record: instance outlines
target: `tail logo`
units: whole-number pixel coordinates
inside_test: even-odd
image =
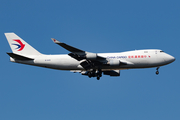
[[[19,52],[20,51],[24,49],[25,45],[26,44],[24,44],[18,39],[13,40],[15,41],[20,44],[13,44],[11,45],[16,45],[17,46],[16,50],[17,48]]]

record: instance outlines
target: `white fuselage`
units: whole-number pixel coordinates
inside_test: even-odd
[[[114,66],[102,66],[102,70],[113,70],[115,69],[120,70],[124,69],[143,68],[157,67],[162,66],[168,64],[174,61],[175,59],[174,57],[160,50],[154,49],[149,49],[145,50],[138,50],[125,52],[115,53],[98,53],[98,57],[99,56],[106,58],[110,60],[118,60],[127,64],[118,65]],[[34,60],[20,61],[22,60],[16,60],[12,58],[10,60],[13,62],[32,65],[37,66],[55,69],[62,70],[84,70],[84,68],[79,64],[83,61],[79,61],[75,59],[68,55],[45,55],[41,54],[43,55],[32,56],[34,57]]]

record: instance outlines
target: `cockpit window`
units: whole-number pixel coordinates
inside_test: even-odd
[[[159,52],[163,52],[165,51],[161,51]]]

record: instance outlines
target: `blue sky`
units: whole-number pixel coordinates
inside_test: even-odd
[[[0,120],[37,120],[41,119],[46,120],[70,120],[74,119],[83,120],[95,120],[99,119],[108,120],[112,119],[117,120],[121,119],[126,120],[145,120],[160,119],[167,120],[171,119],[176,120],[180,120],[180,82],[179,71],[180,65],[179,60],[180,18],[180,9],[178,0],[128,0],[124,1],[114,0],[109,1],[105,0],[93,0],[89,1],[81,0],[52,0],[48,1],[40,0],[32,0],[28,1],[24,0],[1,0],[0,9],[0,39],[1,49],[0,53],[1,57],[0,78]],[[52,42],[50,38],[55,38],[60,41],[64,42],[81,49],[91,52],[119,52],[138,49],[161,49],[175,57],[176,61],[169,65],[161,67],[159,76],[155,75],[156,68],[132,70],[123,70],[120,77],[115,77],[103,76],[99,82],[95,78],[89,79],[88,77],[66,71],[61,71],[36,67],[13,63],[9,62],[9,57],[5,52],[12,52],[4,35],[5,32],[14,32],[34,47],[39,51],[45,54],[66,54],[70,53]]]

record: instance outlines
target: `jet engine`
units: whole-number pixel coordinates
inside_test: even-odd
[[[120,66],[120,61],[118,60],[110,60],[109,63],[110,66]]]
[[[95,53],[87,53],[86,55],[86,59],[91,60],[96,60],[97,58],[97,54]]]

